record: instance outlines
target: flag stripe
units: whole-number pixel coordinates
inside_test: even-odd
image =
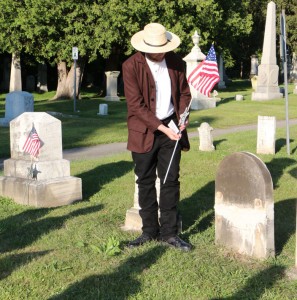
[[[36,157],[39,155],[39,151],[41,147],[41,140],[40,140],[35,128],[34,125],[33,126],[26,140],[22,149],[24,152]]]
[[[215,85],[220,79],[217,64],[215,52],[213,45],[212,45],[207,55],[205,60],[200,63],[190,74],[188,77],[188,82],[198,91],[206,96],[210,97],[210,93],[212,89]]]

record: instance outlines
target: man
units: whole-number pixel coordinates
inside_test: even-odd
[[[143,30],[133,35],[131,43],[134,48],[139,51],[123,63],[123,71],[124,87],[128,112],[127,118],[128,130],[128,150],[132,151],[132,156],[135,166],[134,170],[137,178],[140,213],[142,220],[142,235],[128,244],[130,248],[137,247],[152,240],[159,240],[168,244],[173,247],[186,251],[190,250],[192,246],[177,236],[177,207],[180,192],[179,173],[179,166],[181,155],[181,150],[189,150],[190,146],[185,128],[188,122],[180,125],[179,130],[175,131],[167,126],[172,119],[178,126],[180,116],[187,108],[191,100],[191,96],[184,69],[184,61],[171,51],[179,46],[180,42],[179,37],[165,29],[161,24],[152,23],[145,26]],[[157,177],[156,172],[160,178],[160,197],[158,205],[155,186],[155,182]],[[177,142],[178,144],[164,184],[164,180],[174,148]],[[160,209],[160,221],[158,215],[158,209]]]

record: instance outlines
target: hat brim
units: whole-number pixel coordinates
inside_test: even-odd
[[[137,50],[141,52],[150,53],[163,53],[171,51],[177,48],[180,44],[180,38],[176,35],[172,33],[167,31],[166,33],[167,39],[168,42],[164,45],[160,46],[151,46],[145,43],[144,40],[144,30],[141,31],[136,33],[132,36],[131,41],[132,46]]]

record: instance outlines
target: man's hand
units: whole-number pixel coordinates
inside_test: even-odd
[[[181,138],[181,134],[177,133],[176,133],[171,129],[162,124],[160,126],[159,124],[158,130],[162,132],[168,136],[171,140],[179,140]]]

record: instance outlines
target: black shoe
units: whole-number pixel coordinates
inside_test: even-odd
[[[154,240],[154,238],[144,233],[143,234],[134,240],[129,242],[127,246],[127,247],[132,248],[133,248],[143,245],[143,244],[148,242]]]
[[[190,251],[192,249],[192,245],[184,241],[180,238],[177,236],[173,236],[166,240],[163,239],[163,241],[170,245],[172,247],[179,249],[183,251]]]

